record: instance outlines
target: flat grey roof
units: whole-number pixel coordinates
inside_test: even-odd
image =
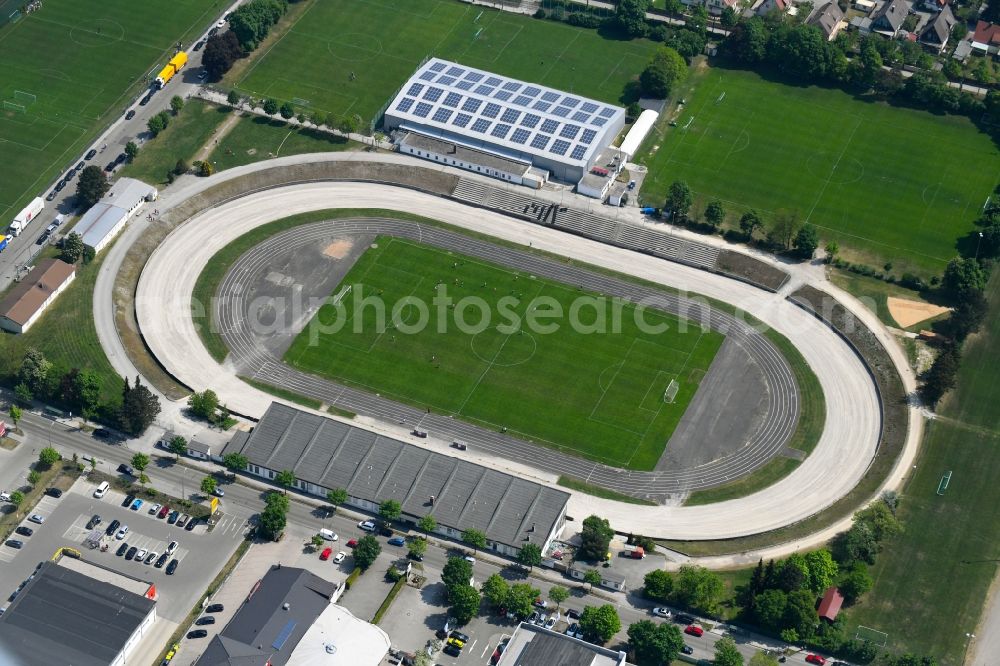
[[[523,174],[530,168],[530,163],[507,158],[487,151],[473,149],[452,141],[432,137],[422,133],[419,129],[409,131],[404,138],[400,141],[400,145],[407,145],[417,149],[431,151],[444,156],[465,162],[504,171],[508,173]]]
[[[155,601],[47,561],[42,566],[0,618],[0,651],[4,656],[4,663],[20,666],[63,664],[74,666],[107,666],[123,648],[126,642],[155,606]]]
[[[617,652],[526,623],[521,623],[513,634],[503,655],[499,662],[499,666],[624,666],[626,653]]]
[[[127,215],[130,208],[138,200],[156,192],[155,188],[139,180],[128,178],[122,178],[114,183],[104,198],[89,209],[74,227],[73,231],[81,235],[84,244],[93,247],[99,245],[113,228]]]
[[[241,452],[253,464],[273,470],[292,470],[299,479],[327,489],[344,488],[352,497],[377,503],[390,499],[400,501],[404,514],[416,519],[431,513],[440,525],[462,531],[472,528],[483,531],[489,540],[518,548],[529,542],[542,546],[562,514],[569,497],[568,493],[453,457],[441,454],[348,424],[273,402],[247,439],[234,437],[222,453]]]
[[[206,443],[200,442],[196,440],[192,440],[188,442],[187,447],[188,449],[205,454],[209,454],[211,449],[210,445]]]

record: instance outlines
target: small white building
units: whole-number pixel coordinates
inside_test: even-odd
[[[75,279],[75,267],[60,260],[49,258],[40,261],[7,295],[0,303],[0,328],[15,334],[25,333],[40,317],[43,313],[55,300]]]
[[[129,178],[120,178],[112,187],[102,200],[89,209],[72,230],[82,237],[84,245],[92,248],[96,254],[109,244],[122,230],[130,217],[136,213],[146,201],[154,201],[158,194],[156,188],[141,181]]]
[[[643,142],[650,132],[659,116],[657,112],[650,109],[646,109],[641,113],[627,133],[620,146],[620,150],[627,155],[627,159],[633,158],[637,153]]]
[[[194,440],[190,440],[187,445],[187,453],[190,457],[203,460],[211,460],[211,448],[208,444]]]
[[[583,581],[589,571],[596,571],[601,577],[601,586],[610,589],[618,591],[625,591],[626,587],[626,577],[623,575],[608,569],[597,567],[575,562],[569,569],[569,573],[572,578]]]

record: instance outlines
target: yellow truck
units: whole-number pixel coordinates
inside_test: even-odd
[[[159,73],[156,79],[157,86],[162,89],[186,64],[188,60],[187,53],[182,51],[177,53]]]

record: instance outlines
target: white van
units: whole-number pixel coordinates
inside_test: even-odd
[[[94,498],[103,498],[108,491],[110,487],[109,483],[106,481],[100,484],[95,490],[93,494]]]
[[[339,538],[337,534],[330,530],[325,528],[319,530],[319,534],[323,539],[331,541],[337,541]]]

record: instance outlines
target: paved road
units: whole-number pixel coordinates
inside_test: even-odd
[[[138,317],[148,344],[167,369],[197,391],[212,386],[234,410],[250,415],[261,415],[273,398],[249,388],[208,355],[195,332],[188,301],[197,275],[216,251],[250,229],[277,218],[306,211],[339,206],[387,208],[413,212],[521,244],[527,242],[554,254],[586,258],[588,263],[733,303],[791,338],[816,373],[827,400],[827,428],[813,454],[794,473],[768,489],[739,500],[699,507],[640,507],[574,494],[569,511],[576,516],[596,513],[606,516],[620,529],[671,538],[698,539],[733,537],[774,529],[812,515],[847,492],[864,473],[877,445],[880,420],[878,400],[870,377],[858,358],[833,331],[784,299],[782,294],[769,294],[733,280],[481,210],[471,215],[467,206],[422,193],[378,184],[352,183],[311,183],[275,189],[250,195],[199,214],[178,228],[151,257],[139,283],[137,297]],[[483,455],[474,456],[485,464],[510,468],[509,461]],[[448,451],[447,442],[419,442]]]

